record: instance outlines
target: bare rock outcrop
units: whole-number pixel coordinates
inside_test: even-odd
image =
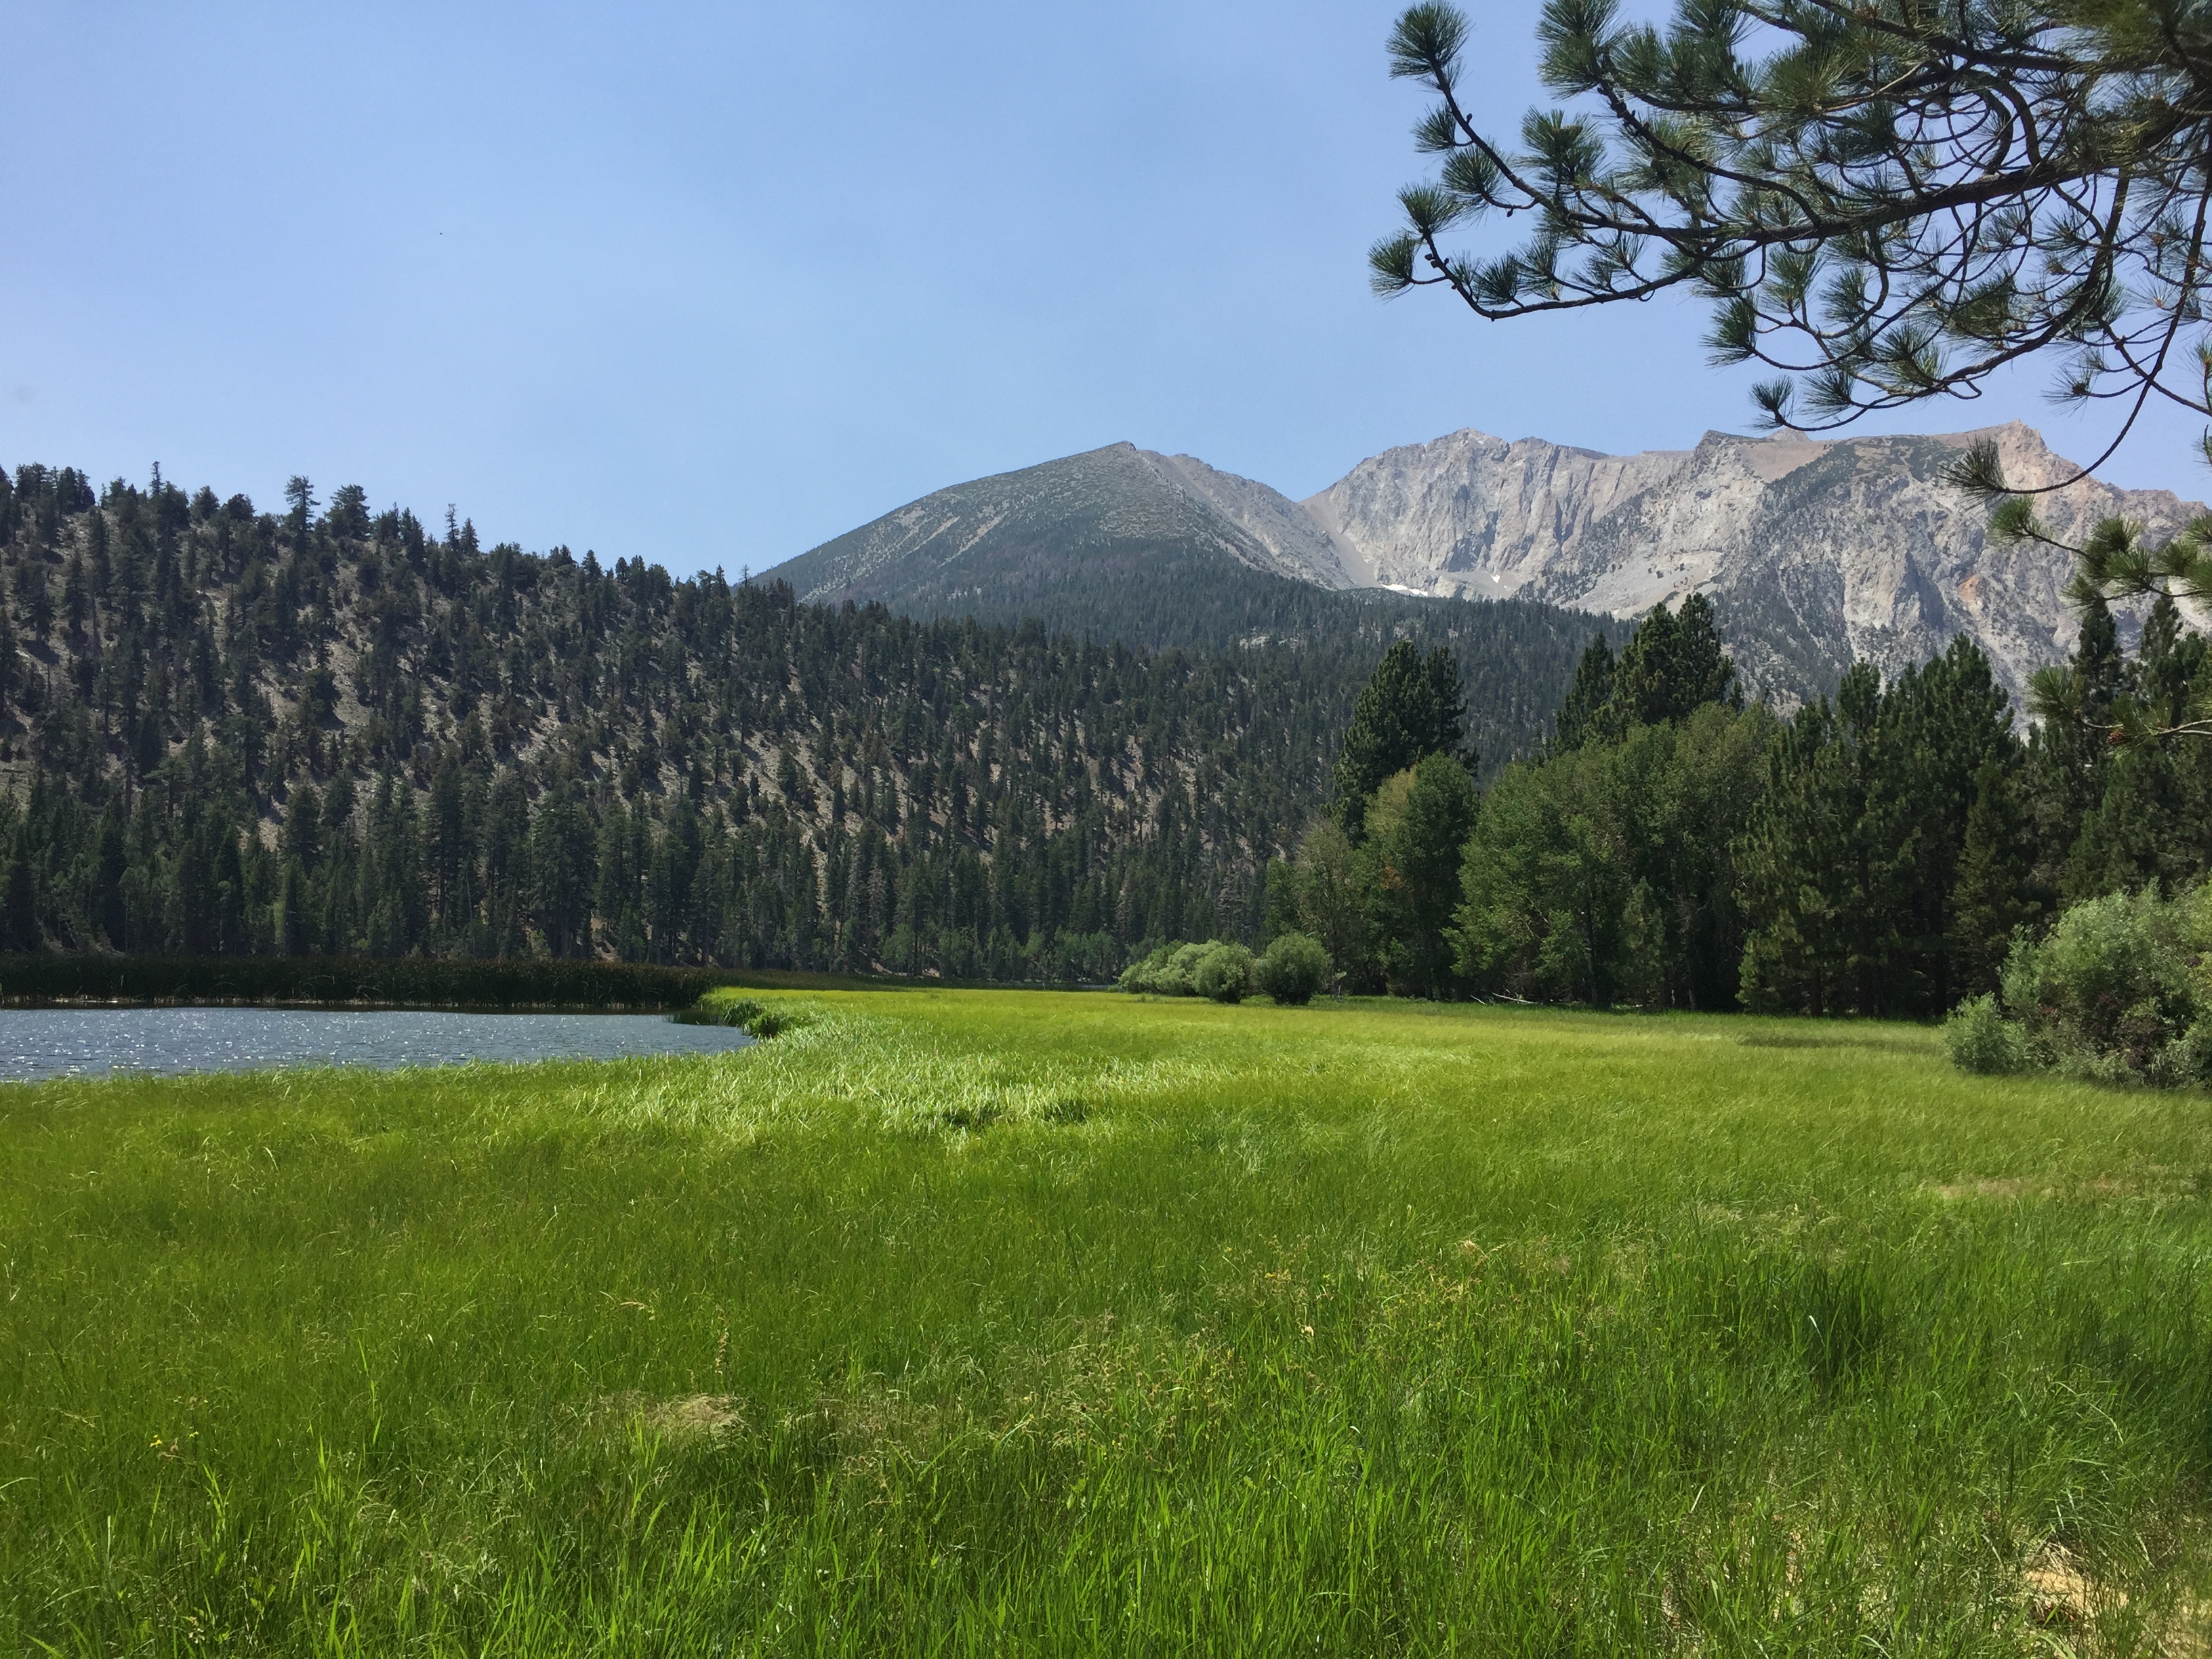
[[[1123,443],[938,491],[779,568],[805,599],[873,599],[926,613],[1035,614],[1112,636],[1128,626],[1139,588],[1144,628],[1158,639],[1179,638],[1167,613],[1200,599],[1217,622],[1240,611],[1224,571],[1332,591],[1384,588],[1442,599],[1520,598],[1627,619],[1697,591],[1713,596],[1747,684],[1786,706],[1832,686],[1852,659],[1871,657],[1889,674],[1934,654],[1960,634],[1976,638],[2016,699],[2036,669],[2065,656],[2079,629],[2063,593],[2072,574],[2069,556],[2047,547],[1993,545],[1983,506],[1943,481],[1945,465],[1977,437],[1994,439],[2013,481],[2030,487],[2058,483],[2078,471],[2019,422],[1967,434],[1816,440],[1708,433],[1693,448],[1619,456],[1532,439],[1508,441],[1469,430],[1378,454],[1304,503],[1186,455],[1166,456]],[[2124,515],[2166,537],[2205,509],[2166,491],[2130,491],[2082,478],[2039,499],[2039,510],[2062,539],[2080,540],[2103,517]]]
[[[1815,441],[1794,434],[1763,440],[1711,432],[1692,449],[1616,457],[1529,439],[1509,443],[1471,430],[1375,456],[1304,505],[1358,580],[1440,595],[1524,596],[1626,618],[1698,590],[1714,596],[1748,680],[1785,698],[1830,684],[1854,656],[1871,657],[1890,673],[1934,653],[1962,632],[1977,638],[2015,696],[2036,668],[2062,658],[2078,629],[2062,594],[2072,574],[2067,556],[2046,547],[1993,545],[1982,506],[1942,480],[1942,467],[1976,437],[1993,437],[2015,483],[2051,484],[2075,472],[2033,429],[2015,422],[1976,433]],[[2087,478],[2042,498],[2039,510],[2063,538],[2076,539],[2107,515],[2138,520],[2155,535],[2171,534],[2203,508],[2165,491],[2126,491]]]

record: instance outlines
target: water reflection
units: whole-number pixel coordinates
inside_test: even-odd
[[[369,1012],[234,1008],[0,1010],[0,1079],[23,1079],[125,1072],[167,1074],[349,1064],[378,1068],[717,1052],[742,1047],[751,1040],[737,1028],[678,1024],[664,1017],[636,1014]]]

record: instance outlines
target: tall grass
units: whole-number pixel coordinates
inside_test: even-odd
[[[2180,1650],[2201,1627],[2212,1436],[2212,1141],[2203,1099],[1954,1074],[1926,1030],[1376,1006],[1288,1011],[1053,994],[812,994],[781,1036],[731,1056],[374,1076],[313,1074],[19,1086],[0,1097],[0,1647],[82,1651],[538,1653],[1031,1652],[1871,1653]]]

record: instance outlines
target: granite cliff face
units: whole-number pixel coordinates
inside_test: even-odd
[[[2047,548],[1991,545],[1981,506],[1942,482],[1942,467],[1976,437],[1994,437],[2014,483],[2051,484],[2076,471],[2016,422],[1975,434],[1814,441],[1789,434],[1765,441],[1710,433],[1692,450],[1615,457],[1528,439],[1509,443],[1471,430],[1375,456],[1304,505],[1358,580],[1446,596],[1528,597],[1626,618],[1700,589],[1716,599],[1747,681],[1786,700],[1831,686],[1853,656],[1869,656],[1892,672],[1938,652],[1956,634],[1973,635],[2016,697],[2034,670],[2064,655],[2077,629],[2062,594],[2072,574],[2068,558]],[[2062,539],[2078,539],[2100,519],[2118,514],[2168,535],[2203,508],[2164,491],[2125,491],[2086,479],[2043,498],[2039,509]]]
[[[2015,483],[2052,484],[2076,471],[2018,422],[1974,433],[1816,441],[1791,434],[1761,440],[1711,432],[1694,448],[1618,457],[1533,439],[1508,442],[1471,430],[1378,454],[1304,503],[1194,459],[1117,445],[939,491],[778,568],[805,599],[873,599],[921,613],[1036,614],[1063,628],[1127,624],[1130,592],[1154,594],[1139,629],[1152,642],[1177,643],[1177,584],[1213,616],[1280,629],[1282,583],[1304,590],[1385,589],[1434,599],[1522,599],[1627,619],[1699,590],[1714,597],[1747,685],[1788,705],[1832,687],[1853,657],[1871,657],[1889,673],[1934,654],[1960,633],[1977,638],[2017,699],[2034,670],[2066,654],[2078,628],[2063,592],[2072,574],[2068,556],[2045,548],[1992,546],[1981,506],[1941,481],[1943,466],[1976,437],[1993,437]],[[2080,539],[2099,519],[2119,514],[2168,535],[2204,508],[2164,491],[2125,491],[2084,479],[2040,499],[2039,510],[2062,539]]]

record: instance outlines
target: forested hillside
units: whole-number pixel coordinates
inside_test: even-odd
[[[283,514],[163,482],[94,489],[82,473],[28,465],[0,480],[0,948],[133,951],[535,955],[1059,978],[1110,974],[1141,940],[1255,930],[1261,906],[1258,873],[1328,801],[1328,769],[1355,695],[1392,637],[1449,644],[1470,694],[1469,736],[1492,763],[1532,744],[1589,637],[1589,619],[1533,605],[1431,605],[1417,615],[1349,608],[1328,629],[1197,654],[1146,653],[965,620],[912,622],[876,607],[802,605],[783,584],[672,580],[657,565],[481,546],[472,526],[370,510],[358,487],[319,502],[295,479]]]
[[[1863,658],[1845,670],[1837,697],[1807,703],[1789,720],[1741,696],[1711,603],[1699,594],[1648,614],[1617,658],[1602,641],[1586,653],[1541,756],[1505,767],[1478,793],[1413,651],[1395,649],[1362,697],[1343,747],[1338,822],[1317,825],[1270,875],[1269,932],[1311,935],[1353,988],[1642,1006],[1929,1018],[2004,987],[2014,1017],[2041,1016],[2021,988],[2039,939],[2081,975],[2098,1075],[2212,1077],[2212,1019],[2192,1036],[2202,963],[2212,960],[2212,904],[2200,887],[2212,865],[2212,756],[2201,717],[2212,702],[2212,651],[2168,595],[2155,599],[2131,655],[2100,590],[2076,587],[2081,640],[2070,660],[2036,677],[2037,721],[2024,732],[1987,657],[1969,637],[1887,679]],[[2159,908],[2161,895],[2204,907],[2203,938]]]

